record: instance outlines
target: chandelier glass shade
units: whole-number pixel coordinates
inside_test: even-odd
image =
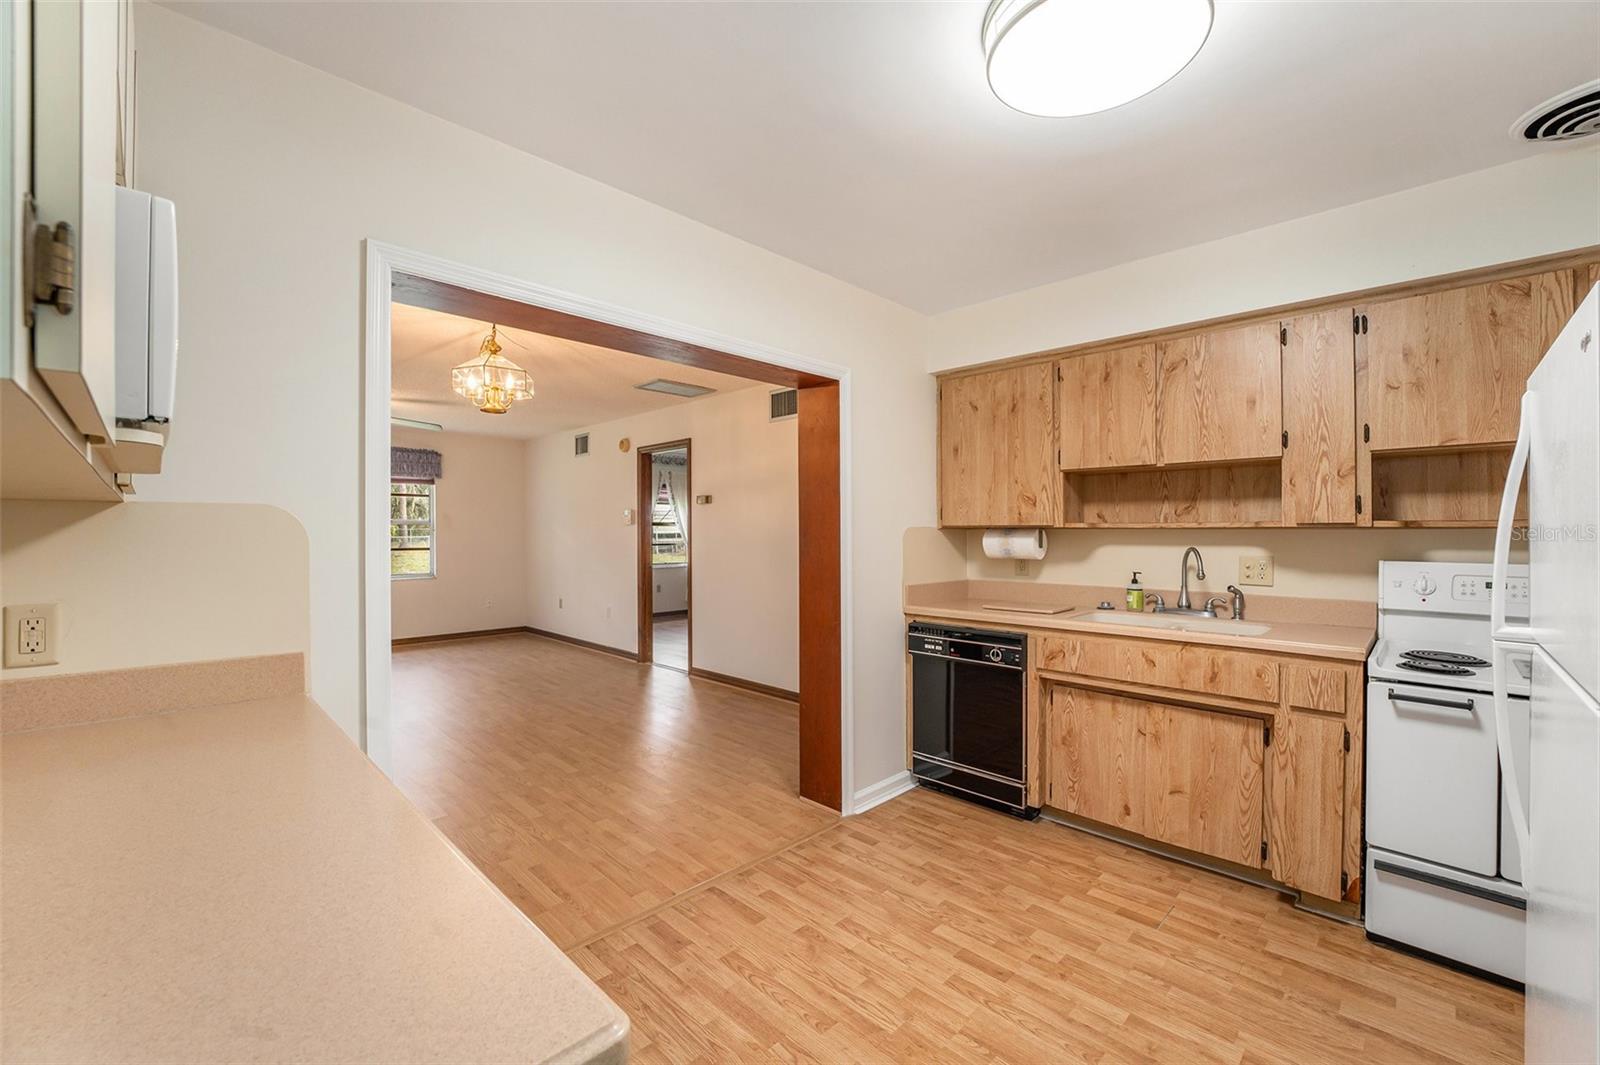
[[[502,349],[497,339],[497,326],[492,325],[490,334],[485,337],[476,356],[451,370],[451,388],[485,413],[505,414],[515,401],[531,399],[534,394],[533,382],[530,374],[500,354]]]

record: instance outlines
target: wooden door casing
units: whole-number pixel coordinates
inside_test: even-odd
[[[1352,524],[1356,521],[1357,457],[1355,342],[1351,311],[1342,309],[1288,319],[1281,324],[1282,356],[1282,402],[1284,438],[1282,473],[1282,519],[1284,525]]]
[[[942,526],[1047,526],[1058,521],[1059,475],[1055,461],[1056,413],[1055,377],[1051,364],[1034,364],[944,381],[939,390],[939,495]]]
[[[1158,386],[1156,406],[1157,460],[1162,466],[1275,459],[1281,456],[1282,411],[1278,327],[1273,321],[1209,331],[1163,341],[1157,346]]]
[[[1059,382],[1060,466],[1065,470],[1149,467],[1157,463],[1156,425],[1157,366],[1156,345],[1147,343],[1066,358],[1056,364]]]

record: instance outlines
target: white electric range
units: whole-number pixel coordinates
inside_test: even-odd
[[[1397,943],[1517,982],[1524,980],[1526,890],[1522,887],[1521,857],[1503,795],[1492,693],[1490,606],[1494,594],[1506,594],[1509,614],[1526,616],[1528,600],[1527,566],[1511,566],[1504,590],[1494,587],[1489,563],[1381,562],[1376,643],[1367,664],[1365,920],[1368,936]],[[1522,771],[1515,778],[1527,782],[1531,655],[1513,657],[1509,686],[1513,748]]]

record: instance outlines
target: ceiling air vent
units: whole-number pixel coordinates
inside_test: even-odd
[[[1564,92],[1535,107],[1517,120],[1509,132],[1514,139],[1530,142],[1551,142],[1570,141],[1600,133],[1600,80],[1596,80]]]
[[[794,388],[771,393],[769,398],[770,404],[770,420],[778,420],[796,416],[798,409],[798,391]]]
[[[637,389],[686,398],[694,398],[713,393],[715,389],[709,387],[667,379],[657,379],[635,386]]]
[[[574,452],[575,456],[581,456],[589,453],[589,433],[581,433],[574,436]]]

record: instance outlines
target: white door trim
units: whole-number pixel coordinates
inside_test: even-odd
[[[395,274],[408,274],[725,352],[781,367],[838,380],[840,396],[840,605],[841,804],[845,815],[853,812],[853,613],[852,604],[851,381],[849,368],[720,334],[369,238],[364,241],[364,307],[361,477],[362,481],[362,742],[369,757],[386,772],[391,771],[390,690],[391,649],[390,582],[387,561],[389,420],[391,383],[391,293]]]

